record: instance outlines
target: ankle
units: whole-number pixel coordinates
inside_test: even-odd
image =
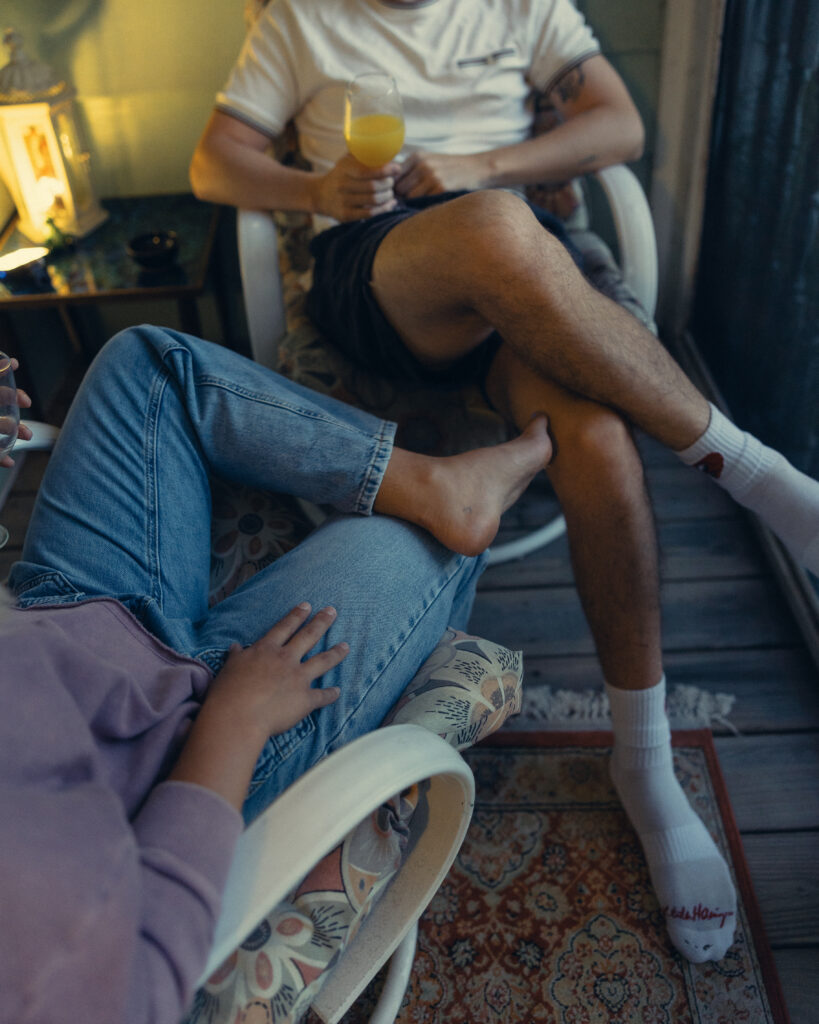
[[[666,693],[666,681],[664,674],[654,686],[639,690],[628,690],[617,688],[605,682],[605,690],[609,700],[613,730],[617,747],[636,749],[656,748],[666,746],[670,741],[670,728],[665,709]]]
[[[418,517],[426,506],[432,474],[427,465],[436,461],[430,457],[399,448],[394,448],[389,462],[384,473],[381,484],[373,503],[373,510],[378,513],[404,519],[421,526]]]

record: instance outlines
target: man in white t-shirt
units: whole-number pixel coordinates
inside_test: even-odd
[[[644,128],[624,84],[570,0],[273,0],[253,28],[194,155],[190,176],[197,196],[249,208],[307,211],[322,219],[314,243],[315,283],[308,307],[320,326],[352,357],[400,377],[419,378],[478,372],[494,405],[521,429],[536,411],[548,412],[556,453],[546,468],[565,513],[576,581],[606,680],[616,740],[611,776],[640,836],[671,940],[692,961],[720,959],[732,943],[736,900],[726,865],[674,778],[664,698],[656,545],[652,517],[629,425],[634,424],[713,476],[738,500],[758,513],[807,567],[819,572],[819,486],[712,408],[658,342],[634,317],[589,286],[554,222],[511,190],[532,183],[556,183],[641,154]],[[370,170],[346,153],[342,130],[343,93],[347,80],[367,69],[393,74],[404,100],[407,134],[401,160]],[[293,119],[310,171],[282,165],[268,155],[269,142]],[[547,134],[532,137],[534,93],[544,94],[563,121]]]

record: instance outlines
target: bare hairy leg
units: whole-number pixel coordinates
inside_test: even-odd
[[[676,451],[685,448],[703,434],[711,415],[708,403],[657,339],[629,314],[588,284],[562,245],[542,228],[526,205],[510,193],[492,190],[466,195],[427,210],[397,225],[381,243],[373,267],[373,291],[384,312],[414,355],[431,365],[443,365],[464,354],[495,328],[523,361],[543,376],[580,395],[620,410],[629,420]]]
[[[537,416],[528,424],[519,437],[503,444],[440,458],[417,454],[400,448],[394,449],[374,503],[375,512],[402,518],[426,529],[448,548],[462,554],[474,556],[484,551],[495,537],[502,513],[513,504],[534,476],[551,458],[552,447],[545,416]]]
[[[507,346],[499,348],[488,383],[492,397],[517,422],[533,408],[548,408],[556,452],[548,471],[565,512],[577,587],[597,646],[610,703],[615,741],[609,771],[623,805],[642,843],[654,887],[674,946],[692,962],[722,959],[734,938],[736,895],[725,861],[688,801],[675,776],[668,721],[665,710],[665,682],[661,661],[658,577],[653,524],[640,461],[625,424],[614,411],[571,395],[552,383],[537,379]]]
[[[380,304],[408,347],[418,358],[432,365],[445,365],[482,341],[493,327],[533,372],[595,402],[611,407],[678,454],[684,462],[704,468],[733,498],[756,514],[786,545],[798,563],[819,575],[819,483],[790,464],[782,455],[739,428],[708,403],[657,339],[626,311],[589,286],[561,244],[543,230],[526,205],[510,193],[492,190],[466,195],[427,210],[396,226],[380,245],[373,268],[373,290]]]
[[[664,703],[656,551],[653,524],[637,454],[616,409],[675,451],[693,444],[708,428],[711,408],[657,341],[629,315],[590,289],[560,246],[520,215],[520,203],[499,194],[462,209],[470,216],[437,220],[434,245],[425,245],[423,215],[402,224],[383,243],[374,268],[374,293],[410,349],[422,360],[439,365],[468,351],[494,326],[505,339],[488,382],[493,400],[519,426],[535,410],[548,410],[556,449],[549,473],[565,511],[576,580],[607,682],[615,739],[611,775],[627,813],[640,838],[673,944],[692,962],[722,958],[733,939],[736,900],[727,866],[676,780]]]
[[[578,397],[531,372],[509,347],[503,344],[495,357],[486,386],[491,398],[511,423],[522,424],[538,409],[548,410],[555,453],[547,471],[565,515],[576,585],[595,643],[604,676],[611,685],[630,690],[654,686],[662,675],[660,609],[656,538],[649,500],[645,490],[642,465],[627,426],[614,411]]]

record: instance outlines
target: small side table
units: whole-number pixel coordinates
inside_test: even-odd
[[[204,290],[221,208],[197,199],[190,194],[107,199],[101,203],[110,215],[103,224],[69,248],[56,249],[44,259],[48,278],[37,284],[30,280],[0,280],[0,314],[33,309],[55,309],[76,352],[82,351],[79,333],[71,316],[71,307],[121,301],[150,302],[160,298],[177,300],[182,331],[201,336],[201,326],[196,300]],[[179,240],[178,256],[174,264],[164,270],[144,270],[127,254],[126,247],[129,240],[141,234],[160,230],[176,232]],[[0,255],[33,245],[18,229],[15,215],[0,236]],[[14,333],[8,316],[4,316],[6,328],[13,337]],[[221,296],[217,296],[217,309],[223,317]]]

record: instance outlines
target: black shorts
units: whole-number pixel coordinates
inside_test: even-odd
[[[318,234],[310,244],[314,260],[313,284],[305,302],[308,315],[321,333],[356,364],[386,377],[410,384],[436,385],[453,388],[470,381],[482,382],[501,339],[494,333],[472,352],[442,370],[427,367],[413,356],[383,314],[374,297],[370,285],[372,268],[376,252],[382,240],[395,225],[420,211],[466,193],[456,192],[404,201],[394,210],[365,219],[337,225]],[[562,221],[545,210],[529,202],[530,208],[542,226],[560,240],[582,268],[582,258],[571,242]]]

